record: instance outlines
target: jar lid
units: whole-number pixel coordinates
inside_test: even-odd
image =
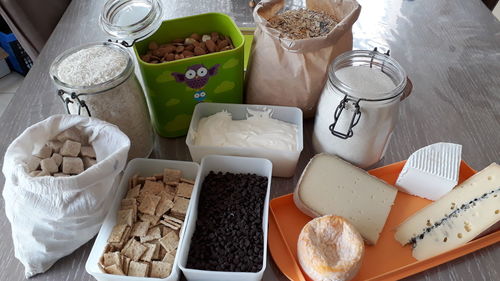
[[[332,86],[350,98],[368,101],[382,101],[391,100],[399,96],[403,93],[407,83],[407,78],[406,73],[400,64],[387,53],[379,53],[376,48],[373,51],[361,50],[348,51],[338,56],[330,65],[328,78]]]
[[[108,0],[104,5],[100,18],[100,27],[108,34],[119,40],[131,40],[132,44],[123,44],[126,46],[131,46],[136,41],[145,38],[155,32],[161,24],[163,16],[163,6],[160,0]]]

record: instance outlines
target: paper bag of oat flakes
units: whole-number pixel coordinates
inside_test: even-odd
[[[318,37],[299,39],[290,39],[290,33],[286,35],[271,26],[276,26],[276,22],[272,18],[282,10],[285,4],[285,0],[264,0],[257,5],[253,14],[256,23],[256,27],[246,79],[246,102],[252,104],[262,104],[292,106],[301,108],[305,118],[313,117],[316,109],[316,105],[327,78],[327,71],[329,63],[337,56],[344,52],[352,50],[352,27],[359,15],[361,7],[355,0],[306,0],[307,9],[325,13],[333,18],[336,24],[328,33],[328,29],[322,35],[307,33],[307,37],[314,36]],[[318,30],[323,29],[325,22],[316,23]],[[311,19],[315,20],[314,15]]]

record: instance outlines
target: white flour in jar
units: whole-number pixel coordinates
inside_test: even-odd
[[[57,71],[57,76],[59,80],[69,85],[76,86],[94,86],[108,81],[116,77],[124,71],[127,65],[129,58],[121,51],[117,49],[108,47],[104,45],[99,45],[80,50],[74,53],[65,58],[59,65]]]
[[[88,86],[87,95],[79,95],[80,100],[84,100],[89,109],[91,116],[116,125],[130,138],[131,144],[128,159],[148,157],[152,150],[154,138],[147,104],[140,84],[133,72],[125,69],[131,59],[126,53],[117,48],[106,45],[98,45],[86,48],[71,54],[61,62],[56,70],[57,78],[70,86]],[[103,89],[101,84],[119,76],[125,78],[121,84],[108,89]],[[71,114],[78,114],[79,106],[76,100],[68,105]],[[85,109],[81,108],[81,115],[88,116]],[[65,98],[70,96],[66,93]]]
[[[331,82],[327,82],[320,99],[316,115],[313,137],[313,145],[316,152],[325,152],[337,155],[354,164],[364,168],[373,165],[382,158],[397,120],[399,104],[399,96],[387,101],[377,102],[360,101],[361,116],[359,122],[353,129],[353,137],[343,139],[333,135],[328,127],[334,122],[335,110],[345,95],[334,88]],[[392,79],[378,68],[371,68],[367,66],[350,66],[338,70],[334,73],[340,81],[353,89],[353,93],[358,97],[373,99],[380,98],[392,91],[396,86]],[[349,102],[337,121],[335,130],[343,133],[347,133],[355,108],[352,102]]]
[[[256,111],[247,109],[248,115],[246,120],[232,120],[232,115],[226,111],[222,111],[210,116],[200,119],[197,130],[194,135],[194,144],[201,146],[232,147],[261,148],[286,151],[297,151],[297,125],[271,118],[272,111],[270,109],[263,111]]]

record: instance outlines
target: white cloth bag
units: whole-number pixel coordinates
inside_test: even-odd
[[[68,255],[95,236],[101,225],[115,194],[117,183],[127,160],[131,140],[115,126],[98,119],[73,115],[55,115],[47,119],[31,126],[12,142],[6,151],[2,170],[6,180],[3,192],[6,214],[11,224],[15,255],[25,266],[25,274],[27,278],[46,271],[60,258]],[[63,131],[76,125],[80,126],[92,145],[96,153],[97,163],[79,175],[68,177],[32,177],[28,175],[26,161],[34,149],[40,147]]]

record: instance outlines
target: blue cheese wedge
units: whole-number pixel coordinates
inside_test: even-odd
[[[461,184],[437,201],[420,210],[396,228],[395,239],[404,245],[409,243],[413,245],[413,256],[418,260],[426,259],[458,247],[470,241],[500,221],[500,165],[493,163]]]
[[[415,152],[410,156],[397,179],[396,184],[401,190],[409,194],[421,197],[435,201],[447,193],[457,185],[461,156],[461,152],[462,146],[458,144],[448,143],[436,143],[420,149]]]
[[[301,211],[312,217],[327,215],[334,215],[343,217],[353,224],[368,244],[376,244],[394,202],[397,193],[397,189],[370,175],[365,171],[348,163],[335,156],[324,154],[319,154],[311,159],[300,178],[294,193],[294,202]]]

